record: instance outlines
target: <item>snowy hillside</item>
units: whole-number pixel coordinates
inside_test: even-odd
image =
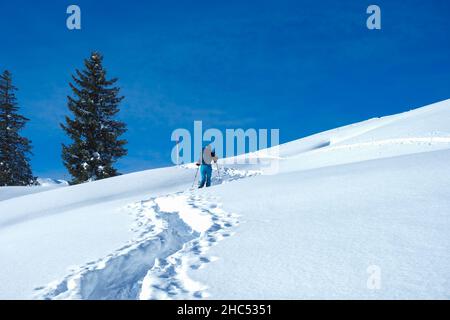
[[[450,99],[405,113],[370,120],[331,130],[281,145],[277,157],[267,157],[265,151],[247,155],[260,160],[257,164],[237,165],[230,159],[220,160],[221,174],[214,173],[214,186],[204,190],[190,190],[196,170],[191,165],[150,170],[81,185],[50,188],[39,187],[30,193],[0,187],[0,298],[53,299],[168,299],[233,298],[246,299],[357,298],[368,299],[391,298],[450,298],[450,133]],[[374,265],[380,272],[380,288],[368,288],[369,272]],[[279,170],[274,174],[267,174],[267,162],[276,162]]]
[[[47,191],[54,188],[66,186],[68,185],[68,182],[63,180],[56,180],[48,178],[37,178],[37,186],[25,187],[2,187],[0,194],[0,201],[29,194]]]

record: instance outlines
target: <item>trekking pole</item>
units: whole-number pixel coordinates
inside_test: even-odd
[[[190,188],[194,188],[195,182],[196,181],[199,170],[199,167],[197,167],[196,172],[193,183],[192,182],[192,187]]]
[[[216,163],[216,167],[218,175],[220,181],[222,181],[222,180],[219,168],[217,161]]]

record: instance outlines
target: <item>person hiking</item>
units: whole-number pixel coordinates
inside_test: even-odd
[[[212,149],[211,145],[207,145],[206,147],[202,148],[202,150],[199,161],[195,165],[200,166],[199,171],[200,169],[200,179],[199,183],[198,188],[202,188],[206,185],[207,188],[211,185],[212,169],[212,164],[213,160],[216,164],[218,158],[216,155],[214,150]]]

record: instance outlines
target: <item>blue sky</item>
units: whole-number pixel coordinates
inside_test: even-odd
[[[192,128],[194,120],[203,120],[203,128],[280,128],[280,142],[293,140],[310,134],[372,117],[395,113],[450,98],[450,2],[446,0],[422,1],[405,0],[371,1],[356,0],[278,1],[170,1],[113,1],[109,0],[37,1],[16,0],[0,2],[0,29],[2,33],[0,56],[0,69],[9,69],[13,74],[22,111],[30,120],[23,133],[33,141],[34,151],[32,162],[35,173],[41,176],[68,178],[61,161],[61,143],[67,141],[59,125],[67,111],[66,97],[70,92],[68,83],[73,72],[94,49],[102,52],[109,76],[118,78],[124,99],[120,116],[128,125],[127,134],[129,154],[117,164],[123,173],[161,166],[170,165],[171,133],[176,128]],[[82,12],[82,31],[71,31],[66,28],[66,8],[71,4],[80,5]],[[370,31],[366,28],[366,8],[371,4],[380,5],[382,12],[382,30]]]

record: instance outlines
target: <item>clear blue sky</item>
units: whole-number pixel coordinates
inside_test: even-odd
[[[204,120],[204,127],[231,128],[279,128],[281,143],[317,132],[373,117],[404,111],[450,97],[450,0],[387,0],[241,1],[170,1],[53,0],[31,1],[16,0],[0,2],[0,45],[0,69],[8,69],[13,73],[22,113],[31,119],[24,133],[33,141],[34,153],[32,163],[36,175],[64,178],[65,170],[60,159],[61,145],[66,139],[59,125],[67,111],[66,95],[70,94],[68,83],[73,72],[94,49],[102,52],[109,76],[118,77],[125,98],[120,116],[128,125],[129,155],[117,164],[123,173],[170,164],[171,132],[178,127],[191,128],[194,120]],[[71,4],[80,5],[82,12],[82,31],[69,31],[66,27],[66,7]],[[380,5],[382,12],[382,31],[369,31],[366,27],[366,7],[371,4]]]

